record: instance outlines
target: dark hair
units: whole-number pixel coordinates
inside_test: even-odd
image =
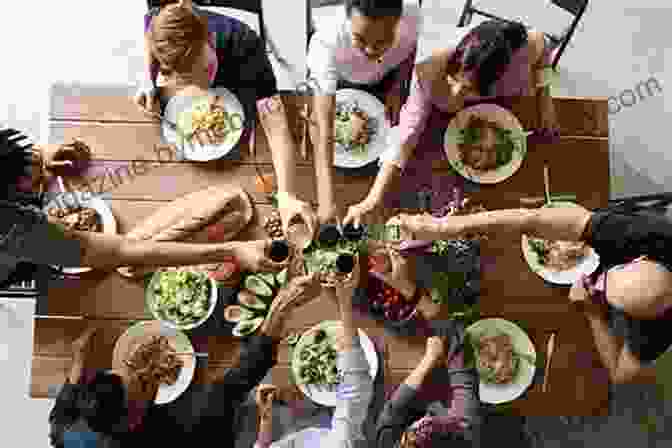
[[[487,96],[491,94],[492,86],[502,75],[511,61],[512,53],[527,43],[527,31],[523,24],[515,22],[508,22],[497,20],[489,20],[481,23],[465,36],[457,47],[450,61],[449,67],[463,66],[465,70],[476,70],[478,85],[481,96]]]
[[[395,17],[401,17],[403,10],[403,0],[346,0],[345,4],[347,16],[351,17],[353,9],[358,11],[362,15],[369,18],[379,18],[392,16]]]
[[[126,402],[126,390],[121,378],[115,374],[104,372],[97,372],[93,380],[85,386],[77,401],[77,408],[92,430],[104,434],[110,434],[114,432],[114,426],[119,423],[122,417],[128,413]]]

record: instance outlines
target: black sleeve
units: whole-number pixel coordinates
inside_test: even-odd
[[[423,415],[426,409],[426,404],[418,401],[417,396],[417,391],[402,383],[396,390],[390,400],[386,402],[376,424],[376,448],[383,448],[393,447],[401,438],[401,436],[408,426]]]
[[[672,334],[669,330],[672,320],[669,312],[655,320],[640,320],[631,318],[621,311],[611,307],[609,314],[609,321],[611,330],[618,336],[624,339],[625,343],[636,358],[645,363],[651,362],[655,360],[665,352],[672,344]]]
[[[622,263],[630,259],[645,255],[667,266],[672,266],[672,251],[668,249],[672,246],[672,223],[663,216],[652,213],[641,212],[634,214],[624,214],[605,211],[593,213],[586,230],[586,242],[595,249],[605,265]]]
[[[50,412],[48,420],[50,425],[50,431],[49,435],[51,444],[54,447],[59,448],[63,446],[63,434],[67,427],[74,423],[80,415],[76,405],[81,390],[83,386],[78,384],[72,384],[65,382],[56,399],[54,406]]]

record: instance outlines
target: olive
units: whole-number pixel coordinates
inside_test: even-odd
[[[289,243],[285,240],[276,240],[272,242],[270,249],[269,254],[270,259],[276,262],[281,262],[285,260],[289,255]]]
[[[318,237],[318,241],[321,245],[330,246],[334,245],[341,239],[341,235],[336,225],[331,224],[329,225],[323,225],[320,230]]]
[[[355,260],[353,256],[349,254],[342,254],[337,257],[336,264],[337,268],[340,273],[351,273],[355,265]]]
[[[343,228],[343,234],[345,238],[351,241],[357,241],[362,239],[365,233],[365,229],[363,225],[356,227],[351,223],[347,223]]]

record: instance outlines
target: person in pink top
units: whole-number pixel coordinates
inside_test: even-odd
[[[370,214],[383,204],[384,195],[404,171],[417,172],[431,167],[431,162],[439,157],[444,157],[441,137],[450,116],[468,105],[497,97],[511,97],[536,94],[539,114],[538,129],[555,129],[555,114],[546,79],[546,69],[550,64],[552,49],[545,39],[542,33],[526,30],[522,24],[497,21],[484,21],[468,31],[457,46],[435,50],[426,60],[416,64],[410,95],[401,112],[399,126],[393,130],[388,149],[381,157],[381,169],[367,197],[361,202],[349,208],[344,224],[351,223],[358,225]],[[405,190],[416,190],[406,182]]]
[[[315,147],[315,153],[320,223],[325,224],[338,220],[334,197],[332,173],[334,149],[335,95],[338,88],[354,88],[367,91],[383,100],[387,107],[388,118],[394,123],[398,117],[402,99],[402,86],[404,78],[409,78],[414,58],[421,15],[419,5],[410,1],[398,0],[346,0],[344,10],[329,23],[319,28],[311,38],[307,56],[309,76],[314,92],[314,113],[316,125],[311,130],[311,138]]]

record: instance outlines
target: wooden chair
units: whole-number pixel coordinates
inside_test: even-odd
[[[257,14],[259,22],[259,34],[262,40],[265,44],[267,43],[266,34],[266,28],[264,22],[263,15],[262,0],[194,0],[193,2],[196,6],[207,7],[216,7],[229,8],[253,13]],[[149,9],[160,6],[162,0],[147,0],[148,6]]]
[[[548,33],[544,33],[553,43],[558,48],[554,52],[552,67],[556,67],[561,56],[564,52],[568,43],[574,34],[575,30],[585,11],[588,4],[588,0],[549,0],[552,4],[563,9],[573,15],[574,19],[570,25],[561,36]],[[512,22],[512,20],[505,19],[494,15],[477,8],[473,4],[473,0],[466,0],[466,2],[458,23],[458,27],[463,27],[470,24],[474,14],[497,20]]]

